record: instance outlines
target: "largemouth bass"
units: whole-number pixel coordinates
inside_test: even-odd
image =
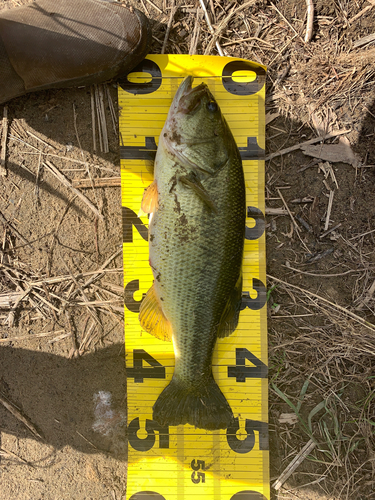
[[[172,380],[159,396],[153,407],[153,419],[163,425],[191,424],[198,428],[210,430],[227,428],[233,419],[233,413],[225,397],[214,380],[212,372],[212,357],[217,338],[229,336],[235,329],[238,322],[242,291],[242,264],[245,224],[245,187],[241,158],[233,136],[213,96],[205,83],[192,88],[193,77],[187,76],[178,89],[160,136],[154,169],[154,181],[145,191],[142,203],[143,211],[153,214],[149,226],[149,256],[155,281],[141,304],[140,322],[143,329],[160,339],[174,341],[175,367]]]

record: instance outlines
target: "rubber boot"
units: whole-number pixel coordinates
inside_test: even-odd
[[[151,30],[147,19],[138,9],[129,9],[118,3],[99,0],[37,0],[26,6],[0,11],[0,104],[20,95],[40,90],[93,84],[113,79],[127,73],[145,57],[149,50],[151,42]]]

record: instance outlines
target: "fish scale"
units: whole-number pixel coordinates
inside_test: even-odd
[[[201,428],[222,428],[228,426],[233,417],[230,408],[212,376],[212,356],[227,304],[231,299],[241,274],[245,224],[245,188],[242,164],[238,149],[228,126],[207,86],[202,84],[192,90],[192,78],[187,77],[181,85],[172,104],[166,123],[161,133],[155,163],[154,177],[157,189],[157,207],[151,218],[149,244],[150,262],[155,279],[152,293],[156,295],[158,306],[171,326],[176,361],[173,382],[163,391],[154,408],[154,418],[162,422],[189,423]],[[140,314],[141,322],[147,331],[153,334],[152,325],[148,329],[142,319],[148,306],[146,301]],[[211,406],[206,414],[201,404]],[[184,414],[187,400],[191,408]],[[239,313],[233,310],[233,316]]]

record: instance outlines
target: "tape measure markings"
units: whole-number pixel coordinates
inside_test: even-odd
[[[169,79],[172,67],[178,65],[176,60],[192,61],[186,56],[149,56],[152,60],[150,66],[155,73],[160,69],[164,79],[142,87],[149,94],[129,96],[120,91],[121,119],[122,195],[124,230],[125,316],[128,383],[129,443],[128,500],[142,500],[147,498],[182,499],[195,495],[205,499],[232,500],[242,491],[250,499],[269,498],[267,440],[267,382],[265,378],[266,372],[266,356],[264,300],[265,288],[259,277],[264,275],[264,258],[261,264],[259,258],[264,249],[264,215],[258,207],[263,195],[257,177],[263,169],[264,136],[258,96],[253,95],[254,113],[247,102],[243,107],[242,97],[232,96],[231,105],[219,103],[235,136],[243,157],[248,203],[248,226],[246,232],[244,271],[244,302],[238,329],[231,337],[218,341],[213,360],[213,371],[235,414],[242,415],[232,430],[208,432],[187,425],[162,429],[152,418],[152,404],[173,373],[174,358],[172,346],[156,340],[141,330],[137,315],[142,298],[152,283],[152,274],[148,266],[147,217],[138,215],[143,192],[152,179],[143,160],[151,159],[155,153],[160,130],[164,123],[172,97],[182,78]],[[255,84],[238,86],[233,80],[223,81],[224,92],[217,78],[203,78],[219,100],[235,89],[259,91],[263,69],[259,66]],[[220,64],[230,72],[232,68],[243,64],[254,69],[257,64],[220,58]],[[138,126],[127,110],[136,101]],[[243,116],[236,122],[236,111],[242,109]],[[164,378],[148,378],[152,373]],[[129,83],[131,91],[135,92],[134,84]],[[134,446],[142,448],[147,451],[136,451]],[[197,64],[199,58],[194,57],[192,63]]]

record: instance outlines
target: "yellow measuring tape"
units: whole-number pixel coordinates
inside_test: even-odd
[[[121,167],[125,304],[125,338],[128,394],[128,463],[127,500],[186,500],[194,497],[204,500],[269,500],[267,355],[264,216],[265,68],[257,63],[228,57],[175,55],[149,55],[119,86]],[[242,308],[237,329],[229,338],[218,339],[213,358],[213,375],[234,412],[235,422],[227,430],[207,431],[189,426],[162,426],[152,419],[152,408],[158,396],[172,378],[174,363],[173,343],[160,341],[142,330],[138,316],[141,301],[152,284],[153,278],[148,258],[148,217],[140,211],[144,189],[153,181],[148,163],[154,159],[160,133],[176,90],[185,75],[194,75],[194,86],[204,81],[217,100],[235,138],[241,154],[245,176],[247,208],[247,221],[243,273],[243,289]]]

